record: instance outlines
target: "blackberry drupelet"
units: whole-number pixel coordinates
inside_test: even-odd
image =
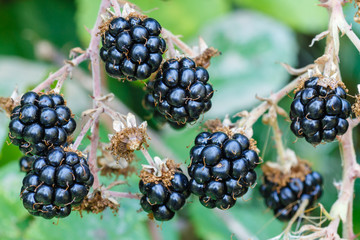
[[[154,72],[158,70],[162,61],[162,55],[166,49],[166,43],[164,39],[159,36],[162,28],[160,24],[153,18],[148,18],[142,19],[135,17],[131,17],[127,19],[120,17],[112,19],[108,26],[108,30],[103,33],[102,38],[102,47],[100,50],[100,58],[104,61],[106,72],[111,76],[119,79],[138,80],[147,79]]]
[[[27,155],[45,155],[49,149],[55,146],[62,146],[66,144],[68,138],[74,131],[76,127],[76,123],[72,115],[71,111],[66,105],[62,96],[58,94],[39,94],[30,91],[24,94],[21,99],[20,105],[14,108],[11,115],[11,120],[9,124],[9,137],[11,142],[19,147],[22,152]]]
[[[140,180],[139,185],[140,191],[143,195],[140,201],[141,208],[148,213],[152,213],[154,218],[159,221],[167,221],[173,218],[176,212],[180,210],[185,204],[186,200],[189,196],[189,182],[187,177],[182,173],[181,169],[177,169],[173,176],[171,180],[171,184],[167,187],[162,181],[158,182],[149,182],[145,184],[143,180]]]
[[[207,112],[211,106],[211,100],[214,91],[211,85],[208,83],[209,75],[206,69],[202,67],[196,67],[195,62],[191,59],[186,57],[179,60],[171,59],[165,62],[156,77],[155,81],[149,83],[147,87],[148,94],[145,96],[144,105],[149,110],[154,109],[160,113],[165,118],[174,125],[182,127],[187,123],[193,122],[199,119],[201,114]]]
[[[258,155],[255,151],[251,149],[249,139],[245,136],[239,133],[234,134],[230,136],[223,132],[219,131],[213,133],[205,132],[199,133],[195,139],[195,144],[190,151],[191,163],[188,167],[188,172],[190,176],[190,189],[192,193],[198,196],[202,205],[208,208],[216,208],[226,210],[234,206],[237,198],[243,196],[256,181],[257,176],[254,169],[260,162]]]
[[[330,142],[334,141],[336,137],[344,134],[347,130],[349,125],[347,119],[350,115],[351,109],[351,105],[346,99],[346,92],[340,85],[334,89],[326,88],[318,85],[319,77],[313,77],[304,82],[304,87],[295,94],[294,99],[291,105],[290,118],[292,122],[290,128],[295,135],[300,138],[305,137],[306,141],[314,145],[316,145],[322,142]]]
[[[49,151],[47,155],[34,158],[31,171],[27,174],[23,180],[23,185],[21,191],[21,197],[24,207],[30,214],[48,219],[55,217],[60,218],[68,216],[71,212],[71,207],[80,205],[88,193],[90,188],[93,184],[94,178],[85,159],[76,152],[66,151],[59,147],[56,147]]]
[[[307,209],[311,208],[316,200],[320,198],[322,194],[322,185],[323,181],[321,175],[315,171],[311,171],[306,175],[302,181],[299,177],[290,178],[286,185],[282,186],[267,179],[265,175],[264,179],[264,183],[260,187],[260,192],[265,201],[266,206],[270,208],[274,211],[274,215],[281,221],[287,221],[291,219],[299,208],[299,207],[306,198],[309,202],[306,208]]]
[[[34,160],[34,157],[24,156],[23,155],[20,159],[19,163],[20,165],[20,171],[23,172],[28,173],[31,169],[32,164]]]

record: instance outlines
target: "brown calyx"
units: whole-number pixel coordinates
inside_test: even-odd
[[[352,106],[352,110],[357,118],[360,118],[360,94],[356,95],[355,96],[355,102]]]
[[[234,126],[224,126],[220,119],[214,119],[212,120],[207,120],[204,124],[205,130],[209,130],[211,133],[218,132],[223,132],[228,135],[229,139],[230,138],[235,134],[238,133],[243,135],[247,137],[249,140],[250,144],[249,149],[256,151],[258,154],[259,150],[257,147],[257,141],[252,138],[248,138],[245,133],[245,132],[240,129],[236,129],[235,133],[233,130],[236,127]]]
[[[102,198],[102,193],[99,191],[95,191],[90,199],[87,195],[79,206],[73,208],[73,210],[79,211],[79,212],[82,218],[82,211],[86,211],[88,213],[92,212],[93,213],[97,214],[104,211],[106,208],[110,208],[114,214],[116,214],[120,205],[113,202],[106,198]]]
[[[111,139],[111,144],[109,148],[106,150],[110,150],[115,158],[120,159],[120,158],[124,158],[128,160],[132,160],[133,159],[133,155],[132,153],[136,150],[140,150],[140,149],[143,144],[147,147],[148,145],[146,140],[148,137],[145,128],[140,128],[135,127],[131,128],[126,128],[120,131],[121,132],[116,132]]]
[[[9,97],[0,97],[0,108],[2,108],[5,112],[7,116],[11,116],[12,111],[15,107],[17,105],[13,99]]]
[[[167,170],[163,168],[161,170],[161,176],[159,177],[154,175],[153,172],[148,169],[142,169],[140,173],[140,177],[142,181],[146,184],[149,183],[153,183],[157,184],[161,182],[162,182],[164,186],[171,186],[171,181],[174,177],[175,172],[179,171],[180,164],[176,164],[174,160],[172,160],[168,159],[165,164],[167,168]]]
[[[225,126],[223,125],[220,119],[213,119],[211,120],[207,120],[204,124],[205,129],[210,131],[211,133],[218,132],[220,131],[226,133],[230,138],[233,134],[233,133],[230,128],[231,127]]]
[[[208,48],[201,54],[193,59],[195,62],[197,66],[201,66],[205,68],[208,68],[210,64],[210,59],[215,56],[219,56],[221,53],[216,49],[212,47]]]
[[[342,87],[347,93],[348,91],[348,89],[347,89],[345,84],[341,81],[337,81],[332,79],[323,77],[321,74],[316,74],[311,77],[315,77],[319,78],[317,85],[333,90],[337,87]],[[303,78],[298,85],[294,90],[294,94],[295,94],[299,91],[305,88],[305,82],[310,79],[308,78]]]
[[[140,18],[142,20],[146,19],[147,17],[148,19],[148,16],[140,13],[136,11],[135,12],[131,12],[127,17],[126,19],[128,20],[128,19],[132,17],[136,18]]]
[[[83,154],[84,153],[76,149],[72,149],[70,146],[68,147],[63,148],[64,152],[72,152],[76,153],[79,157],[82,157],[86,159],[86,156]],[[70,141],[67,142],[71,143],[73,141],[68,142]]]
[[[274,183],[275,189],[272,190],[275,190],[280,191],[281,188],[286,186],[292,177],[293,178],[298,178],[302,181],[304,181],[306,175],[312,172],[310,165],[310,163],[304,160],[298,159],[298,161],[297,165],[292,166],[290,171],[288,173],[284,173],[281,169],[272,167],[266,163],[261,166],[264,176],[267,180],[273,183]]]

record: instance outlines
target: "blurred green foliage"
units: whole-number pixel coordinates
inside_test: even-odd
[[[309,0],[298,1],[280,0],[181,0],[133,0],[149,16],[158,19],[161,24],[172,32],[183,36],[183,41],[196,45],[198,36],[204,37],[208,44],[220,50],[222,55],[214,59],[210,68],[211,80],[216,90],[213,109],[203,119],[223,118],[226,113],[232,115],[239,111],[249,109],[260,102],[254,98],[256,94],[265,97],[288,82],[291,77],[280,67],[279,62],[285,62],[297,67],[310,63],[323,53],[324,40],[311,48],[307,47],[314,35],[326,29],[328,18],[326,10],[317,6],[317,1]],[[47,77],[48,73],[57,69],[59,63],[42,60],[35,51],[39,42],[45,40],[51,43],[61,55],[67,56],[70,49],[79,46],[86,49],[89,41],[88,29],[93,26],[98,10],[100,0],[51,0],[9,0],[0,2],[0,96],[9,96],[16,85],[22,93]],[[0,118],[0,183],[0,239],[74,239],[78,238],[97,239],[150,239],[146,213],[136,212],[140,207],[137,201],[122,198],[119,213],[114,216],[109,210],[100,215],[83,214],[82,219],[77,212],[65,219],[55,222],[29,216],[22,206],[19,195],[23,174],[18,172],[18,161],[20,154],[16,147],[8,145],[6,141],[8,119],[1,113]],[[215,212],[201,207],[196,198],[191,198],[189,204],[170,222],[162,224],[158,229],[164,239],[229,239],[233,234]],[[320,201],[328,211],[338,195],[332,181],[341,179],[340,155],[337,142],[314,148],[302,140],[297,141],[289,130],[289,123],[281,119],[280,126],[284,134],[285,144],[296,151],[299,156],[312,162],[313,168],[321,172],[325,179],[324,195]],[[261,239],[267,239],[280,233],[284,225],[273,217],[272,213],[267,211],[256,187],[245,196],[246,201],[240,199],[235,207],[227,212],[245,226],[250,233]],[[195,136],[201,129],[201,122],[184,130],[176,131],[167,126],[156,130],[163,140],[164,147],[169,148],[182,162],[189,163],[189,149]],[[340,55],[342,76],[352,95],[356,93],[356,86],[360,81],[360,56],[347,38],[342,37]],[[144,94],[142,83],[120,83],[114,79],[108,79],[107,84],[109,89],[134,112],[147,119],[148,114],[141,106],[141,100]],[[64,92],[69,104],[77,115],[91,106],[88,92],[73,79],[66,82]],[[277,159],[269,127],[259,122],[254,125],[254,136],[265,162]],[[360,232],[360,209],[359,198],[356,194],[354,202],[354,223],[355,233]],[[352,22],[355,9],[349,3],[345,8],[345,13],[355,32],[360,34],[360,25]],[[138,177],[134,175],[128,179],[130,186],[118,186],[115,190],[137,192]],[[289,109],[291,99],[286,97],[279,104],[285,109]],[[106,141],[108,128],[101,126],[101,140]],[[150,153],[164,157],[161,152],[156,152],[150,145]],[[356,193],[360,191],[360,184],[356,181]],[[358,132],[354,137],[357,147],[359,136]],[[110,183],[113,179],[104,179],[103,183]],[[87,65],[83,64],[81,68],[87,72]],[[81,148],[90,142],[86,139]]]

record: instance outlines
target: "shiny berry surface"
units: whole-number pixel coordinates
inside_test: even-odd
[[[202,205],[207,208],[218,208],[222,210],[226,210],[234,206],[237,198],[244,196],[247,192],[249,187],[253,186],[256,182],[257,176],[254,169],[260,162],[259,158],[256,152],[250,148],[250,141],[244,134],[237,133],[230,136],[223,132],[219,131],[214,133],[206,132],[202,132],[197,135],[194,141],[195,145],[190,149],[190,156],[191,162],[188,167],[188,171],[190,178],[190,189],[193,194],[199,196],[199,200]]]
[[[137,80],[141,80],[149,78],[151,74],[158,70],[162,61],[162,55],[165,51],[166,47],[165,41],[160,35],[162,27],[155,19],[149,18],[142,19],[134,17],[127,19],[118,16],[109,23],[108,28],[102,35],[102,46],[99,53],[101,59],[105,64],[105,69],[109,76],[119,79],[126,79],[130,81]]]
[[[346,99],[346,92],[343,88],[339,86],[334,89],[326,88],[318,85],[319,78],[313,77],[304,82],[304,88],[296,93],[290,108],[290,114],[291,123],[290,128],[296,137],[302,138],[304,137],[306,141],[314,145],[318,145],[322,142],[331,142],[335,140],[337,136],[343,135],[348,130],[348,123],[346,119],[350,116],[351,109],[351,105]]]

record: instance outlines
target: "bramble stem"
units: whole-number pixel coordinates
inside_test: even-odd
[[[349,119],[350,126],[348,130],[339,140],[340,144],[340,148],[342,155],[343,177],[338,199],[333,205],[330,213],[333,218],[340,217],[343,223],[343,237],[347,239],[354,239],[355,235],[353,231],[352,216],[353,208],[352,210],[353,203],[354,187],[354,183],[356,179],[356,169],[360,166],[356,161],[356,156],[353,141],[353,137],[352,132],[353,128],[358,124],[358,120],[353,120]]]
[[[154,161],[149,153],[146,148],[142,146],[141,149],[140,149],[143,155],[147,161],[150,165],[155,167],[156,166]]]
[[[49,87],[56,79],[64,76],[65,75],[64,79],[70,73],[75,66],[77,66],[84,61],[89,59],[89,55],[86,53],[84,53],[71,60],[66,61],[66,64],[54,73],[53,73],[44,81],[37,86],[31,91],[38,92]]]
[[[303,78],[307,77],[308,73],[304,73],[293,80],[288,84],[276,93],[270,95],[270,96],[267,100],[256,107],[250,112],[243,127],[246,129],[251,129],[254,123],[274,104],[277,104],[282,98],[288,94],[294,89],[296,88]]]
[[[119,4],[117,1],[118,0],[111,0],[111,5],[113,8],[116,16],[121,16],[121,12]]]
[[[278,122],[277,117],[275,106],[272,106],[269,111],[270,123],[271,127],[273,128],[274,138],[276,146],[278,156],[278,160],[281,166],[285,165],[287,160],[286,153],[282,139],[282,133],[279,126]]]
[[[72,149],[77,149],[79,146],[84,137],[90,128],[93,124],[95,120],[99,118],[100,114],[102,114],[103,110],[102,108],[99,108],[90,118],[82,128],[81,131],[77,137],[72,147],[74,148]]]
[[[101,37],[99,33],[98,35],[99,27],[102,22],[101,14],[106,12],[106,10],[110,5],[110,0],[103,0],[101,3],[95,24],[91,32],[91,40],[88,48],[87,53],[90,57],[93,82],[93,95],[95,99],[99,98],[101,95],[101,73],[98,54]],[[99,179],[97,174],[98,170],[96,161],[97,159],[97,151],[99,140],[99,118],[94,118],[94,124],[92,128],[90,156],[89,157],[89,164],[91,167],[91,171],[94,176],[94,183],[93,188],[96,189],[100,186]],[[96,101],[94,101],[94,108],[98,107]]]
[[[167,37],[168,38],[178,47],[187,55],[190,57],[195,57],[195,55],[191,48],[182,41],[176,36],[172,33],[166,29],[164,28],[162,28],[162,32],[163,36]]]
[[[104,191],[103,192],[103,193],[109,196],[119,198],[125,198],[136,199],[140,199],[141,197],[137,194],[130,193],[124,192],[118,192],[106,190]]]

